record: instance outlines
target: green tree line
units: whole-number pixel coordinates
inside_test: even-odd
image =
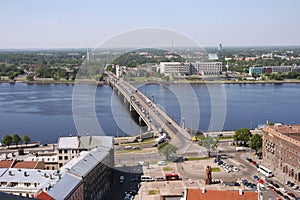
[[[8,135],[5,135],[2,139],[2,144],[9,147],[11,144],[15,144],[17,146],[22,142],[27,145],[31,140],[31,139],[28,135],[24,134],[21,138],[18,134],[13,134],[12,136],[7,134]]]

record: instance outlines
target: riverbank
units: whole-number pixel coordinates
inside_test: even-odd
[[[296,79],[286,79],[284,80],[260,80],[256,81],[252,80],[186,80],[164,81],[149,81],[145,80],[135,81],[128,81],[129,83],[136,84],[149,84],[153,83],[164,84],[197,84],[274,84],[295,83],[300,83],[300,80]],[[76,81],[68,80],[54,80],[51,78],[39,78],[32,81],[27,80],[24,78],[18,78],[14,80],[11,80],[7,78],[0,78],[0,83],[12,83],[10,84],[18,83],[39,84],[79,84],[77,83],[84,84],[94,84],[101,85],[105,84],[105,81],[96,81],[91,79],[75,80]]]
[[[261,81],[263,80],[258,81],[242,80],[243,81],[236,80],[238,81],[228,80],[210,80],[192,81],[183,80],[177,81],[157,81],[159,82],[151,81],[129,81],[130,83],[135,84],[149,84],[153,83],[166,84],[189,84],[283,84],[290,83],[288,84],[296,83],[300,83],[300,80],[294,79],[289,79],[285,80],[278,80],[280,81],[274,80],[267,80]]]
[[[54,80],[51,78],[42,78],[36,79],[32,81],[27,80],[22,78],[20,79],[16,78],[18,79],[13,80],[7,79],[0,79],[0,83],[8,83],[12,84],[19,83],[36,84],[72,84],[72,85],[80,83],[81,84],[93,84],[102,85],[106,82],[102,81],[97,81],[88,79],[84,80],[79,80],[81,81],[75,80],[76,81],[68,80]]]

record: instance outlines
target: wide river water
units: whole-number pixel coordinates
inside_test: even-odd
[[[175,120],[179,123],[185,122],[186,127],[190,127],[200,130],[213,130],[217,131],[238,129],[243,127],[254,128],[268,120],[273,122],[290,123],[300,123],[300,84],[230,84],[220,85],[216,87],[203,84],[173,84],[167,85],[148,84],[144,85],[136,85],[142,91],[151,98]],[[72,94],[74,85],[70,84],[32,84],[18,83],[14,84],[4,83],[0,83],[0,136],[17,133],[21,136],[25,134],[29,135],[33,141],[40,141],[43,143],[50,143],[57,142],[58,136],[66,136],[70,134],[77,135],[78,133],[74,121],[72,107]],[[106,85],[96,87],[95,100],[96,116],[103,133],[88,133],[81,130],[79,134],[83,135],[87,134],[100,135],[113,135],[120,136],[138,134],[140,128],[130,116],[129,112],[115,92],[113,92],[111,87]]]

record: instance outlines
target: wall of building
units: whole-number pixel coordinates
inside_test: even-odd
[[[277,132],[275,126],[274,128],[268,127],[263,128],[263,158],[265,162],[270,164],[274,169],[278,169],[288,177],[289,177],[295,181],[300,182],[300,141],[299,141],[281,133]]]

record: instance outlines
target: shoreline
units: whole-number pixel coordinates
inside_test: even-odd
[[[129,83],[136,84],[155,84],[153,83],[162,84],[299,84],[300,80],[292,79],[287,79],[285,80],[279,80],[253,81],[248,81],[246,80],[240,81],[224,80],[226,81],[220,80],[211,80],[191,81],[182,80],[178,81],[157,81],[159,82],[151,81],[128,81]],[[105,81],[85,80],[78,82],[80,81],[58,81],[46,79],[42,79],[31,81],[23,80],[19,80],[13,81],[15,80],[10,80],[4,79],[6,80],[0,80],[0,84],[3,83],[7,83],[14,84],[18,83],[35,84],[73,84],[71,85],[80,84],[92,84],[101,85],[105,84]]]

